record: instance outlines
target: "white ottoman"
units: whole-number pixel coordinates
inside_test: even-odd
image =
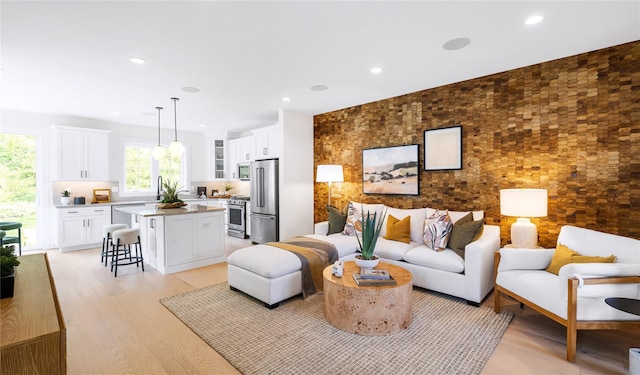
[[[281,301],[302,293],[302,283],[301,262],[297,256],[288,251],[266,245],[260,244],[234,251],[227,259],[228,267],[228,283],[231,289],[241,291],[265,303],[266,308],[276,308]]]

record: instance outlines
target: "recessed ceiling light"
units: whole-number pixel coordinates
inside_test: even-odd
[[[181,89],[182,91],[190,93],[196,93],[200,92],[200,90],[199,88],[186,86]]]
[[[203,128],[207,126],[206,124],[200,124],[200,127],[204,127]]]
[[[378,67],[374,67],[369,71],[373,74],[378,74],[382,72],[382,68]]]
[[[533,25],[539,23],[543,20],[544,17],[540,15],[535,15],[530,17],[525,20],[525,24],[529,25]]]
[[[313,91],[324,91],[328,89],[329,88],[325,85],[315,85],[310,88]]]
[[[284,97],[283,96],[282,101],[286,102],[290,102],[291,100],[292,99],[288,97]]]
[[[116,111],[113,111],[112,114],[117,116],[120,115],[120,112]]]
[[[131,57],[130,56],[129,61],[135,64],[145,64],[146,62],[147,61],[143,59],[138,57]]]
[[[450,40],[443,44],[443,49],[448,50],[457,50],[465,47],[470,44],[470,39],[468,38],[456,38]]]

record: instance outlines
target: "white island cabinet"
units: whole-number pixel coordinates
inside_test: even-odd
[[[139,225],[143,254],[145,262],[163,274],[169,274],[222,262],[226,260],[224,253],[225,239],[225,210],[217,207],[209,207],[196,204],[190,204],[186,208],[166,209],[158,209],[146,207],[124,207],[116,209],[134,215]]]

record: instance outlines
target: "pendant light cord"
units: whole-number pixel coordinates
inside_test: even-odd
[[[173,100],[174,104],[174,140],[177,141],[177,117],[176,102],[180,99],[174,97],[170,99]]]
[[[160,111],[164,108],[162,107],[155,107],[158,111],[158,145],[161,145],[161,139],[160,128],[161,124],[160,119]]]

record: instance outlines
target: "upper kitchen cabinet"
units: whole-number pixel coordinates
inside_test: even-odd
[[[226,137],[219,137],[215,136],[210,138],[209,139],[208,146],[210,163],[209,172],[209,180],[225,180],[229,178],[227,165],[228,159],[228,145]]]
[[[54,147],[56,159],[56,172],[53,179],[63,181],[109,181],[109,131],[72,127],[54,126]]]
[[[255,160],[279,158],[281,156],[282,148],[282,133],[280,125],[274,125],[267,127],[253,130],[255,138],[255,145],[254,158]]]

